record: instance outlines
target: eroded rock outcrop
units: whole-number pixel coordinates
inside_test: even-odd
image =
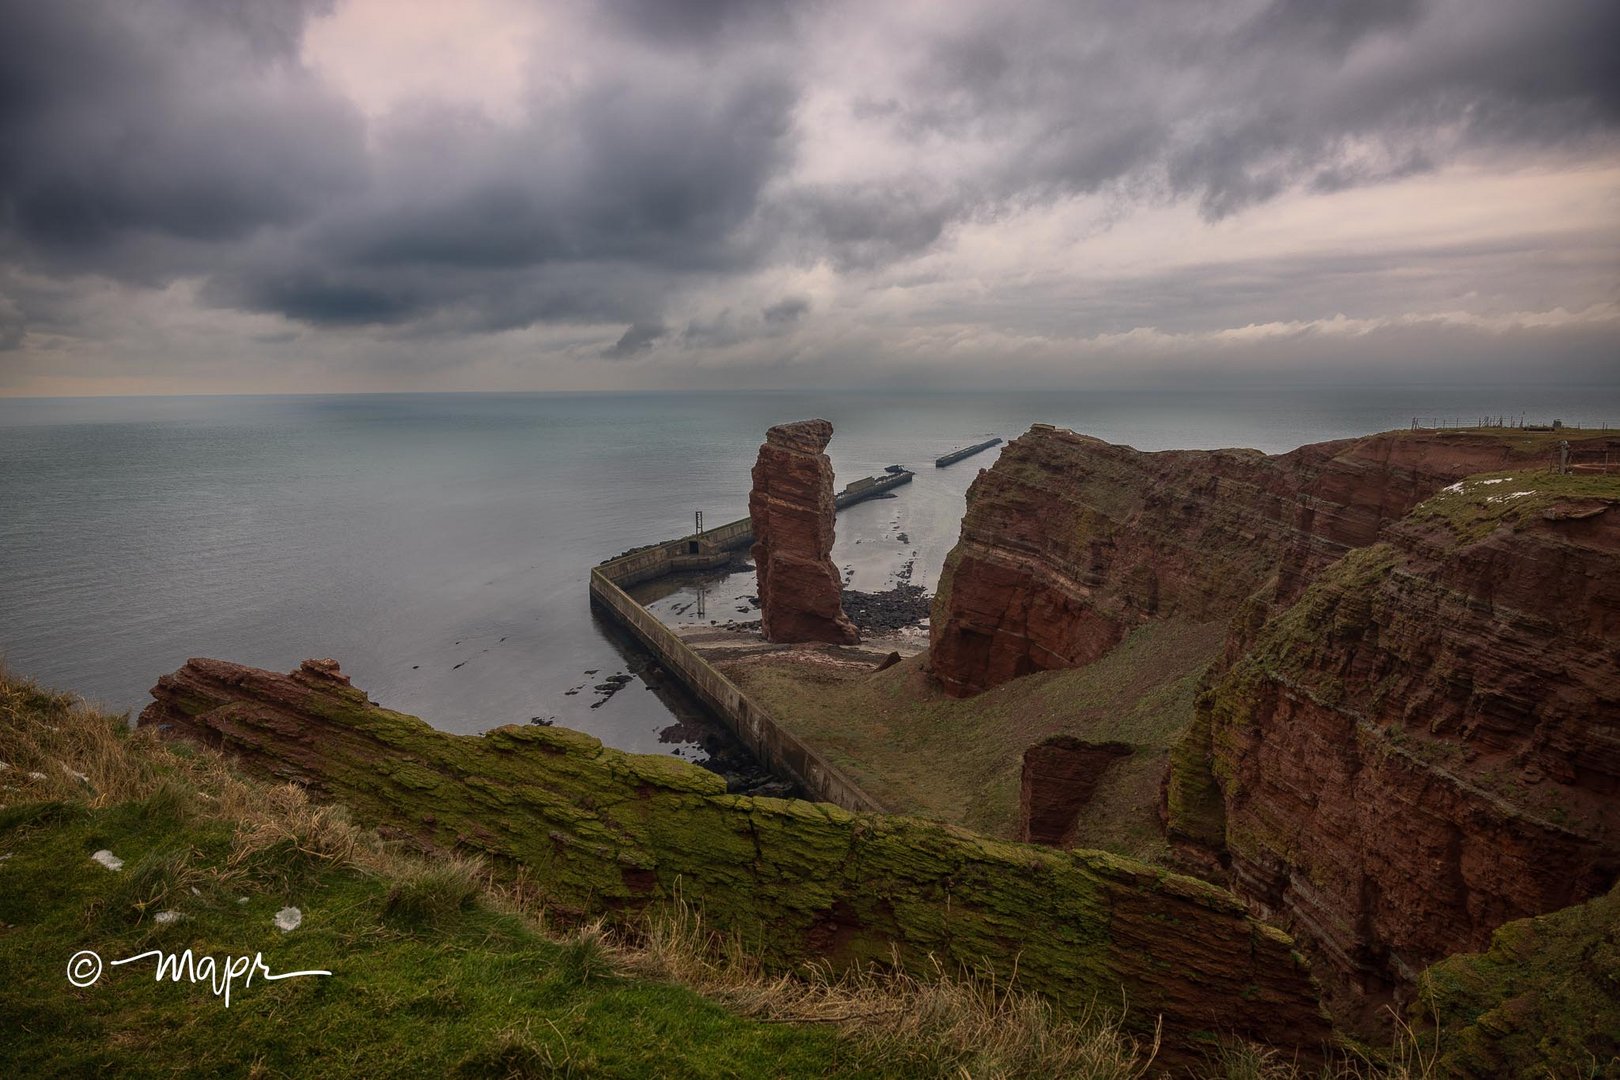
[[[1315,1051],[1329,1032],[1306,967],[1285,935],[1251,918],[1237,898],[1208,884],[1116,856],[998,842],[934,822],[847,812],[826,804],[726,795],[721,778],[674,758],[621,753],[584,734],[555,727],[506,727],[478,736],[449,735],[411,717],[373,706],[328,663],[308,664],[288,676],[196,658],[158,683],[140,722],[220,748],[256,773],[299,783],[348,806],[356,817],[432,848],[484,853],[499,867],[521,867],[553,908],[587,913],[632,911],[680,889],[719,930],[737,931],[772,962],[789,964],[817,956],[840,964],[889,961],[891,946],[909,963],[985,964],[1074,1010],[1126,997],[1131,1024],[1148,1031],[1162,1014],[1168,1044],[1189,1053],[1203,1039],[1234,1032],[1269,1044]]]
[[[1263,914],[1289,925],[1357,991],[1372,998],[1410,985],[1423,967],[1455,952],[1484,949],[1496,927],[1604,894],[1620,874],[1620,496],[1620,478],[1561,477],[1535,472],[1471,479],[1450,487],[1321,574],[1280,614],[1239,619],[1229,649],[1232,665],[1199,700],[1194,725],[1174,757],[1167,814],[1173,834],[1217,852],[1230,863],[1233,886]]]
[[[1074,843],[1078,814],[1092,797],[1103,775],[1116,759],[1133,754],[1133,747],[1123,742],[1089,742],[1069,736],[1056,736],[1028,748],[1023,755],[1020,780],[1020,840],[1062,847]]]
[[[819,642],[851,645],[859,640],[858,632],[841,608],[841,580],[830,555],[834,540],[835,514],[832,465],[824,452],[833,432],[830,421],[814,419],[770,427],[752,472],[752,487],[749,504],[755,541],[751,552],[757,571],[764,637],[771,642]]]
[[[930,668],[948,692],[964,697],[1036,670],[1081,666],[1109,651],[1139,622],[1155,617],[1226,618],[1274,577],[1271,599],[1286,603],[1298,595],[1315,573],[1351,549],[1375,542],[1379,529],[1446,485],[1471,474],[1552,460],[1558,440],[1518,433],[1401,432],[1309,445],[1279,456],[1244,450],[1142,452],[1038,424],[1006,448],[992,469],[981,472],[970,491],[959,543],[946,561],[932,616]],[[1613,436],[1571,441],[1579,449],[1620,445]]]

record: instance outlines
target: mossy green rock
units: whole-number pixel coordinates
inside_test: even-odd
[[[1455,956],[1432,967],[1422,978],[1420,1000],[1413,1009],[1416,1024],[1438,1019],[1442,1030],[1437,1057],[1446,1074],[1475,1077],[1620,1075],[1620,891],[1620,887],[1599,899],[1544,916],[1509,923],[1496,931],[1487,952]]]
[[[224,749],[254,771],[301,783],[349,807],[360,818],[441,850],[481,852],[527,877],[556,909],[625,915],[678,891],[719,928],[736,933],[767,960],[786,966],[820,958],[838,965],[899,959],[921,971],[931,960],[986,969],[1072,1009],[1125,1004],[1132,1026],[1148,1031],[1161,1016],[1168,1042],[1185,1048],[1235,1033],[1273,1045],[1315,1050],[1331,1034],[1308,971],[1287,937],[1249,917],[1241,903],[1223,890],[1135,861],[1098,852],[1062,851],[993,840],[952,827],[911,818],[851,813],[827,804],[727,795],[718,777],[682,762],[614,751],[588,735],[556,728],[507,727],[479,736],[448,735],[416,718],[375,707],[329,663],[310,663],[288,677],[213,660],[194,660],[160,682],[141,721]]]

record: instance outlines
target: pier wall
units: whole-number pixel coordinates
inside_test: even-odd
[[[1004,441],[999,436],[988,440],[944,455],[936,459],[935,463],[936,467],[945,467],[1000,444]]]
[[[862,501],[876,497],[896,487],[910,482],[915,474],[909,471],[904,471],[900,473],[859,479],[848,485],[835,496],[835,507],[840,510]]]
[[[716,714],[766,767],[793,778],[812,799],[833,803],[847,809],[881,811],[885,808],[825,759],[778,724],[768,712],[687,645],[672,629],[627,594],[623,586],[651,579],[681,568],[693,536],[662,544],[603,563],[591,570],[590,595],[593,603],[631,633],[646,648],[697,697]],[[745,519],[703,533],[695,539],[716,547],[715,533],[735,547],[751,534],[751,523]]]
[[[612,580],[622,587],[657,578],[676,571],[713,568],[726,564],[731,551],[748,545],[752,540],[752,522],[748,517],[703,532],[659,543],[623,555],[601,565],[613,568]]]

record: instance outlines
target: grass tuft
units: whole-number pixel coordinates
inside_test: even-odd
[[[148,920],[180,897],[200,877],[191,866],[193,851],[187,847],[152,852],[113,875],[113,884],[102,912],[103,922],[138,924]]]
[[[456,858],[422,867],[411,867],[395,880],[386,895],[383,906],[383,918],[392,925],[413,930],[440,929],[476,907],[482,891],[483,866],[480,862]]]
[[[1433,1034],[1423,1035],[1397,1013],[1394,1017],[1391,1045],[1388,1052],[1376,1055],[1363,1048],[1350,1046],[1322,1066],[1306,1066],[1274,1049],[1239,1040],[1224,1040],[1216,1052],[1209,1055],[1203,1075],[1211,1080],[1438,1080],[1443,1076],[1453,1075],[1452,1070],[1442,1067],[1438,1044]]]
[[[602,922],[597,920],[583,927],[564,943],[560,968],[561,976],[567,984],[579,987],[613,978],[617,973],[618,952]]]

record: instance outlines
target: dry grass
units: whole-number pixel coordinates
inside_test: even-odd
[[[172,772],[173,755],[148,732],[128,733],[125,721],[90,709],[72,695],[44,690],[29,681],[12,677],[0,666],[0,804],[23,800],[58,800],[83,803],[93,808],[143,799],[154,793]]]
[[[335,865],[347,865],[392,878],[408,879],[422,863],[413,855],[352,824],[345,806],[314,803],[305,789],[295,783],[268,784],[246,779],[216,753],[161,739],[150,729],[131,729],[123,717],[107,716],[69,694],[43,690],[30,681],[12,676],[0,665],[0,806],[26,801],[60,801],[97,809],[135,801],[181,819],[196,815],[230,823],[234,831],[227,875],[258,862],[273,862],[289,856]],[[435,860],[434,869],[485,880],[488,876],[481,862],[457,858]]]
[[[1125,1079],[1148,1076],[1158,1050],[1158,1037],[1143,1041],[1123,1031],[1118,1015],[1098,1005],[1077,1017],[1060,1016],[1045,1000],[1004,984],[985,972],[949,972],[938,964],[922,978],[907,972],[896,962],[889,967],[836,973],[823,964],[792,975],[764,972],[737,937],[710,932],[694,907],[678,895],[645,914],[633,946],[618,953],[628,970],[681,983],[746,1015],[771,1022],[834,1024],[877,1058],[925,1062],[944,1075],[991,1078],[1021,1076]]]
[[[1449,1074],[1440,1067],[1438,1043],[1432,1040],[1426,1044],[1400,1014],[1394,1014],[1394,1030],[1389,1054],[1375,1058],[1359,1048],[1350,1048],[1323,1067],[1306,1067],[1273,1049],[1244,1042],[1228,1042],[1210,1059],[1204,1075],[1221,1080],[1436,1080]]]

